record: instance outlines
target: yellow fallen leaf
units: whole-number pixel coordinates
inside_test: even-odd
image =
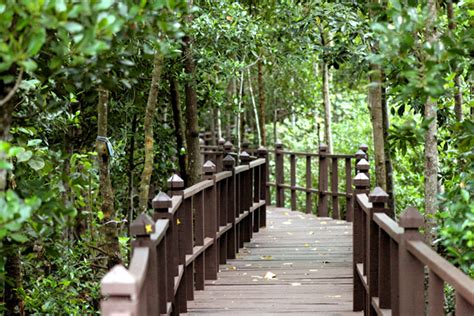
[[[288,212],[284,212],[284,215],[289,216],[289,213]]]
[[[321,221],[320,223],[321,225],[325,225],[328,223],[325,221]]]
[[[291,236],[292,235],[294,234],[291,232],[287,232],[287,234]]]
[[[311,269],[308,271],[312,272],[316,272],[319,270],[317,269]]]
[[[271,255],[264,255],[260,257],[262,258],[260,259],[267,260],[272,260],[273,259]]]
[[[304,244],[305,247],[309,247],[310,245],[307,243]]]
[[[289,225],[293,223],[290,221],[286,221],[282,223],[285,225]]]

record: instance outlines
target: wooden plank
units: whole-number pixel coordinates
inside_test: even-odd
[[[246,243],[233,260],[228,260],[226,265],[220,265],[217,280],[206,280],[205,291],[196,291],[194,301],[188,303],[188,315],[210,314],[221,315],[271,315],[275,314],[314,315],[362,315],[352,311],[352,224],[345,221],[328,218],[317,218],[313,215],[296,212],[283,208],[267,207],[267,226],[255,234],[251,242]]]

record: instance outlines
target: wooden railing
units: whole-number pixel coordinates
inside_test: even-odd
[[[193,299],[194,290],[204,290],[206,280],[216,280],[219,264],[224,264],[228,258],[234,258],[240,247],[251,239],[253,232],[266,225],[266,183],[267,175],[266,150],[260,149],[260,159],[253,158],[244,152],[240,156],[241,165],[235,167],[235,160],[231,154],[221,159],[220,172],[216,173],[217,169],[213,162],[207,161],[203,166],[203,181],[185,189],[183,180],[175,174],[168,180],[169,194],[161,192],[152,200],[153,216],[142,214],[131,224],[130,233],[134,236],[131,261],[128,269],[121,265],[115,267],[105,275],[101,282],[101,292],[104,297],[101,303],[102,315],[138,315],[177,314],[187,312],[187,301]]]
[[[330,216],[335,219],[340,219],[344,218],[348,221],[352,221],[353,215],[352,204],[352,179],[356,164],[364,173],[369,171],[369,166],[367,153],[368,145],[360,145],[358,151],[354,154],[328,154],[326,145],[320,145],[318,153],[288,151],[283,149],[282,143],[276,142],[273,160],[269,166],[275,166],[267,172],[268,177],[272,176],[272,181],[267,181],[267,200],[272,201],[270,188],[275,187],[275,206],[280,207],[286,207],[286,192],[290,193],[290,202],[289,207],[293,210],[297,210],[297,192],[305,192],[305,208],[306,213],[316,212],[318,216],[325,217]],[[220,166],[224,155],[229,154],[233,147],[231,143],[221,139],[217,146],[207,145],[203,139],[201,146],[204,160],[210,159]],[[300,159],[305,163],[305,186],[297,186],[297,164]],[[258,149],[251,149],[248,142],[243,142],[240,151],[258,156]],[[289,183],[286,182],[285,169],[285,163],[289,159]],[[339,198],[345,199],[345,215],[341,211]],[[344,161],[342,173],[343,183],[341,183],[339,161]],[[318,178],[314,179],[312,174],[317,170]],[[342,184],[345,190],[339,189]]]
[[[474,316],[474,280],[448,262],[422,241],[422,237],[418,230],[424,223],[424,219],[415,208],[407,208],[401,216],[398,223],[388,216],[386,205],[389,197],[379,186],[369,193],[369,179],[367,173],[359,169],[354,181],[355,186],[353,236],[353,273],[354,277],[353,300],[353,311],[364,311],[366,315],[444,315],[444,282],[449,284],[455,289],[455,316]],[[427,282],[424,270],[428,271]]]

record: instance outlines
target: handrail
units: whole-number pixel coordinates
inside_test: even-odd
[[[216,173],[218,168],[213,162],[207,161],[203,166],[203,180],[188,188],[184,188],[184,181],[175,174],[168,181],[170,196],[161,192],[152,200],[153,218],[145,214],[141,214],[130,224],[130,231],[133,236],[131,261],[128,269],[120,265],[115,267],[105,275],[101,282],[101,290],[104,298],[101,302],[102,315],[126,314],[131,315],[140,315],[175,314],[187,312],[187,301],[193,299],[195,290],[202,290],[205,286],[205,280],[216,280],[220,264],[235,256],[244,243],[250,241],[253,234],[266,225],[266,201],[267,159],[265,151],[260,151],[261,158],[254,160],[250,155],[242,155],[242,165],[236,167],[234,158],[220,159],[220,172]]]
[[[429,315],[444,315],[444,283],[449,283],[455,290],[456,298],[455,315],[474,315],[474,280],[443,258],[428,245],[424,243],[418,229],[424,224],[424,220],[420,213],[414,208],[407,208],[401,216],[398,223],[387,215],[385,206],[388,201],[388,196],[382,189],[377,187],[368,195],[369,186],[368,167],[365,162],[356,166],[358,173],[354,179],[356,199],[354,199],[353,252],[353,266],[354,290],[353,311],[363,311],[368,315],[424,315],[426,310]],[[427,287],[425,280],[425,267],[429,272],[429,281]]]

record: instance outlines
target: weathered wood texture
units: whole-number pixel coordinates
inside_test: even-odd
[[[324,218],[293,211],[283,208],[267,207],[267,228],[261,229],[250,242],[246,243],[237,255],[236,259],[228,260],[226,265],[221,265],[217,280],[206,281],[206,291],[196,291],[194,301],[188,303],[188,314],[193,315],[213,314],[228,315],[267,315],[271,314],[318,315],[362,315],[352,312],[352,230],[351,223],[326,217]]]

